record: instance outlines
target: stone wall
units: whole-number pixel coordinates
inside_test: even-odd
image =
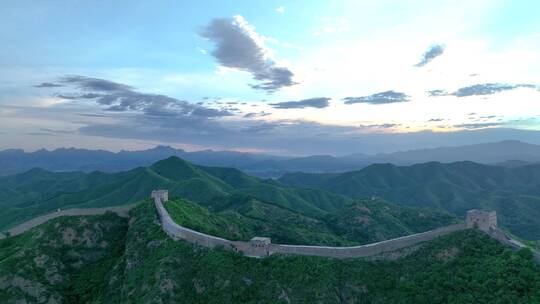
[[[247,256],[254,257],[263,257],[272,254],[288,254],[318,256],[337,258],[366,257],[397,250],[423,242],[429,241],[437,237],[457,231],[466,229],[466,224],[460,224],[448,226],[425,232],[371,244],[351,247],[338,247],[316,246],[270,244],[266,247],[254,247],[250,242],[232,241],[205,234],[180,226],[174,222],[158,197],[153,200],[161,220],[164,231],[173,238],[180,239],[206,247],[211,248],[220,246],[240,252]]]
[[[476,228],[485,232],[488,232],[492,229],[497,229],[497,216],[496,211],[485,211],[474,209],[471,210],[467,211],[466,219],[467,227],[470,228]]]
[[[77,208],[62,210],[51,213],[34,218],[15,227],[8,230],[9,236],[15,236],[27,231],[52,219],[57,218],[63,216],[76,216],[97,215],[101,215],[107,212],[112,212],[116,213],[120,216],[125,217],[129,217],[129,211],[136,205],[131,205],[121,206],[115,207],[93,208]]]
[[[154,200],[156,208],[160,218],[162,227],[165,232],[171,237],[175,239],[182,239],[202,246],[211,248],[221,246],[228,248],[234,248],[234,242],[229,240],[201,233],[191,229],[183,227],[175,223],[167,211],[164,207],[159,197],[155,197]]]
[[[437,237],[449,234],[458,231],[466,229],[466,224],[456,224],[421,233],[411,235],[384,241],[365,245],[350,247],[336,247],[314,246],[289,245],[271,244],[270,247],[271,253],[321,256],[337,258],[368,257],[381,254],[382,253],[389,252],[412,246],[416,244],[432,240]]]

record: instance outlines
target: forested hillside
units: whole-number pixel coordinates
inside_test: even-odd
[[[320,216],[344,207],[350,200],[341,195],[331,193],[323,190],[286,187],[272,180],[264,180],[246,175],[235,169],[195,166],[174,156],[156,163],[149,167],[113,174],[99,172],[85,173],[80,172],[66,173],[54,173],[38,169],[34,169],[22,174],[0,178],[0,231],[30,218],[62,208],[79,207],[98,207],[128,204],[147,198],[153,189],[161,188],[168,189],[171,195],[185,198],[205,206],[222,203],[228,200],[228,196],[240,193],[296,211],[313,216]]]
[[[315,217],[270,203],[261,201],[245,195],[234,195],[225,204],[211,206],[210,210],[183,199],[174,199],[167,202],[165,206],[177,224],[205,233],[233,240],[249,240],[255,236],[262,236],[271,237],[273,243],[290,244],[341,246],[356,245],[375,242],[426,231],[455,223],[457,219],[443,212],[422,208],[414,208],[395,205],[379,200],[358,200],[341,209],[322,216]]]
[[[513,252],[476,230],[468,230],[434,240],[409,255],[398,260],[372,261],[357,259],[336,260],[316,257],[274,256],[263,259],[247,258],[230,251],[205,249],[180,241],[173,241],[161,231],[153,204],[147,201],[132,211],[130,224],[112,215],[93,217],[58,219],[18,236],[0,241],[0,301],[7,303],[23,302],[36,303],[227,303],[533,303],[540,301],[540,268],[534,264],[530,251]]]
[[[380,197],[391,202],[410,206],[429,207],[444,210],[462,217],[468,209],[478,208],[498,211],[499,224],[521,237],[534,240],[540,239],[540,165],[525,166],[517,168],[507,168],[477,164],[472,162],[461,162],[446,164],[432,162],[404,167],[387,164],[372,165],[362,170],[338,174],[316,174],[296,173],[286,175],[279,180],[284,185],[326,190],[352,198],[373,197]]]

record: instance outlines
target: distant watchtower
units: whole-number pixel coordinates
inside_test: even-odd
[[[265,256],[270,254],[270,249],[271,239],[267,237],[254,237],[250,240],[251,250],[252,252],[257,254],[259,256]]]
[[[496,211],[483,211],[475,209],[468,211],[466,220],[467,228],[477,228],[481,230],[486,232],[490,232],[491,228],[497,228],[497,216]]]
[[[151,193],[151,198],[156,199],[160,199],[162,203],[167,202],[168,200],[168,190],[153,190]]]

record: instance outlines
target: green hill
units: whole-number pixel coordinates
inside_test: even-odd
[[[236,253],[219,249],[209,250],[180,241],[172,241],[156,224],[157,216],[152,203],[145,202],[132,211],[129,223],[114,216],[60,218],[18,236],[0,241],[0,302],[5,303],[140,303],[466,303],[536,303],[540,301],[540,267],[534,264],[529,250],[514,252],[477,231],[469,230],[439,238],[396,260],[334,259],[294,256],[273,256],[263,259],[246,258]]]
[[[317,189],[301,189],[284,186],[274,181],[260,179],[246,175],[235,169],[195,166],[176,157],[172,157],[158,162],[147,168],[138,168],[130,171],[110,174],[101,172],[83,173],[79,172],[67,173],[54,173],[36,169],[17,175],[0,178],[0,231],[36,216],[62,208],[114,206],[133,203],[146,198],[153,189],[162,188],[168,189],[171,196],[182,197],[206,207],[226,201],[229,196],[240,193],[293,210],[315,216],[321,216],[345,206],[350,200],[340,195]]]
[[[105,288],[104,278],[122,255],[124,247],[127,228],[127,220],[111,213],[100,216],[70,217],[58,218],[35,228],[19,236],[0,240],[0,303],[90,303],[101,289]]]
[[[513,169],[479,164],[471,162],[461,162],[446,164],[432,162],[410,166],[397,166],[389,164],[373,165],[362,170],[338,174],[316,174],[296,173],[286,175],[279,180],[285,185],[295,187],[304,187],[322,189],[353,198],[379,197],[392,202],[410,206],[437,208],[462,217],[468,209],[479,208],[498,211],[499,223],[520,237],[533,240],[540,239],[540,170],[540,166],[526,166]]]
[[[398,237],[429,230],[456,222],[456,218],[445,213],[433,210],[398,206],[379,200],[357,200],[344,208],[321,217],[312,217],[278,205],[261,201],[249,196],[241,195],[234,195],[221,205],[216,205],[210,210],[183,199],[174,199],[167,202],[165,206],[176,223],[189,228],[209,234],[233,240],[249,240],[255,236],[264,236],[271,237],[274,243],[291,244],[341,246],[346,246],[364,244]]]

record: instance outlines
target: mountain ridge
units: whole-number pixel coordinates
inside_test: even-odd
[[[285,175],[278,180],[282,183],[291,186],[323,189],[352,198],[369,197],[380,197],[391,202],[410,206],[439,208],[461,217],[469,209],[478,208],[496,210],[500,218],[500,223],[518,235],[530,239],[540,239],[540,224],[536,221],[540,214],[540,165],[531,165],[512,169],[464,161],[446,164],[435,162],[405,166],[398,166],[390,164],[376,164],[360,170],[337,174],[293,173]]]
[[[198,165],[226,167],[234,167],[252,175],[264,177],[277,177],[284,174],[297,171],[317,173],[332,172],[343,172],[361,169],[371,164],[378,163],[391,163],[401,165],[408,165],[430,161],[451,162],[467,160],[487,164],[499,164],[503,166],[520,166],[540,162],[540,145],[536,145],[513,140],[507,140],[498,142],[459,146],[454,146],[383,153],[371,155],[356,153],[344,156],[316,155],[297,157],[229,151],[219,151],[207,150],[190,152],[166,146],[157,146],[151,149],[139,151],[127,151],[113,152],[102,150],[90,150],[71,148],[61,148],[50,151],[44,149],[28,153],[18,149],[11,149],[0,151],[0,176],[24,172],[34,167],[38,167],[51,171],[79,171],[90,172],[96,170],[107,172],[119,172],[142,166],[148,166],[157,161],[172,156],[176,156],[187,160]]]

